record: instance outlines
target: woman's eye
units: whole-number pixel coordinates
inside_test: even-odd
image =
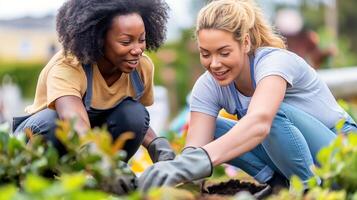
[[[210,54],[206,53],[201,52],[200,55],[205,58],[209,57],[209,55]]]
[[[221,55],[225,57],[228,56],[229,56],[230,53],[228,52],[222,52]]]
[[[128,44],[129,46],[131,42],[129,41],[120,41],[121,44],[127,46]]]
[[[202,57],[207,58],[210,56],[207,54],[201,54]]]

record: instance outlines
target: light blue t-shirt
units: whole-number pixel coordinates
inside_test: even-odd
[[[346,113],[337,103],[334,97],[325,83],[320,78],[312,67],[307,64],[302,58],[287,50],[269,47],[263,47],[256,50],[254,60],[254,80],[258,86],[260,80],[270,75],[277,75],[283,77],[288,83],[288,87],[283,102],[287,103],[308,113],[318,119],[329,128],[333,128],[339,120],[346,117]],[[210,73],[207,70],[196,82],[193,88],[190,101],[190,110],[207,114],[216,117],[223,107],[228,113],[235,114],[236,109],[236,105],[234,100],[234,96],[228,86],[223,87],[219,85]],[[249,107],[250,97],[246,97],[242,94],[238,93],[238,97],[244,109]]]

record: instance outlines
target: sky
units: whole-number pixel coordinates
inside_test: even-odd
[[[62,5],[65,0],[0,0],[0,19],[7,19],[16,18],[24,16],[31,16],[38,17],[43,16],[47,14],[52,14],[56,13],[57,9]],[[191,0],[166,0],[171,8],[171,15],[176,16],[181,16],[179,17],[172,17],[171,16],[172,20],[176,20],[179,25],[185,26],[185,22],[190,23],[192,21],[189,16],[183,13],[188,12],[185,5]]]
[[[24,16],[28,15],[33,16],[42,16],[49,13],[55,13],[58,8],[62,5],[65,0],[0,0],[0,19],[4,19],[15,18],[20,16]],[[175,16],[180,16],[175,20],[179,19],[181,24],[187,22],[192,23],[192,20],[187,18],[188,15],[184,15],[185,12],[189,12],[189,9],[187,9],[187,3],[195,0],[166,0],[170,6]],[[298,5],[301,0],[268,0],[270,1],[262,0],[257,0],[261,5],[264,4],[262,7],[266,7],[273,2],[278,3],[286,3],[292,5]],[[335,0],[311,0],[311,2],[323,2],[327,3],[327,4]]]
[[[58,9],[66,0],[0,0],[0,20],[12,19],[26,16],[39,17],[49,14],[55,14]],[[187,6],[191,0],[166,0],[171,9],[170,12],[170,16],[168,24],[168,38],[176,39],[179,35],[178,29],[185,28],[192,26],[194,21],[194,17],[190,15],[189,10]]]
[[[58,9],[66,0],[0,0],[0,20],[16,18],[27,16],[40,17],[49,14],[55,14]],[[188,9],[190,2],[195,0],[166,0],[171,9],[170,14],[170,18],[168,24],[168,38],[177,38],[179,35],[179,29],[184,28],[190,27],[193,25],[195,18],[195,13],[191,13],[191,9]],[[271,2],[278,2],[282,3],[283,2],[295,5],[301,0],[269,0],[271,3],[267,3],[266,0],[257,0],[262,7],[266,15],[270,18],[272,17],[273,6]],[[330,0],[323,0],[328,1]]]
[[[41,16],[45,15],[49,13],[55,13],[57,9],[61,6],[64,1],[65,0],[0,0],[0,19],[6,19],[15,18],[23,16]]]

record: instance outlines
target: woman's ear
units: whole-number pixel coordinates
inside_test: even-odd
[[[249,34],[246,34],[243,40],[243,49],[245,53],[249,53],[251,50],[251,42]]]

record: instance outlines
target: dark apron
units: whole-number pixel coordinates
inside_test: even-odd
[[[87,80],[87,90],[83,98],[83,102],[87,112],[90,119],[95,118],[99,115],[103,114],[108,112],[106,111],[110,111],[118,105],[124,100],[128,98],[133,98],[131,97],[125,97],[119,101],[113,106],[111,108],[105,109],[100,109],[92,108],[91,105],[92,96],[93,80],[93,69],[91,65],[83,65],[84,70],[86,74]],[[131,83],[134,89],[136,95],[133,99],[137,101],[142,97],[144,90],[144,86],[139,74],[136,69],[130,73]]]

